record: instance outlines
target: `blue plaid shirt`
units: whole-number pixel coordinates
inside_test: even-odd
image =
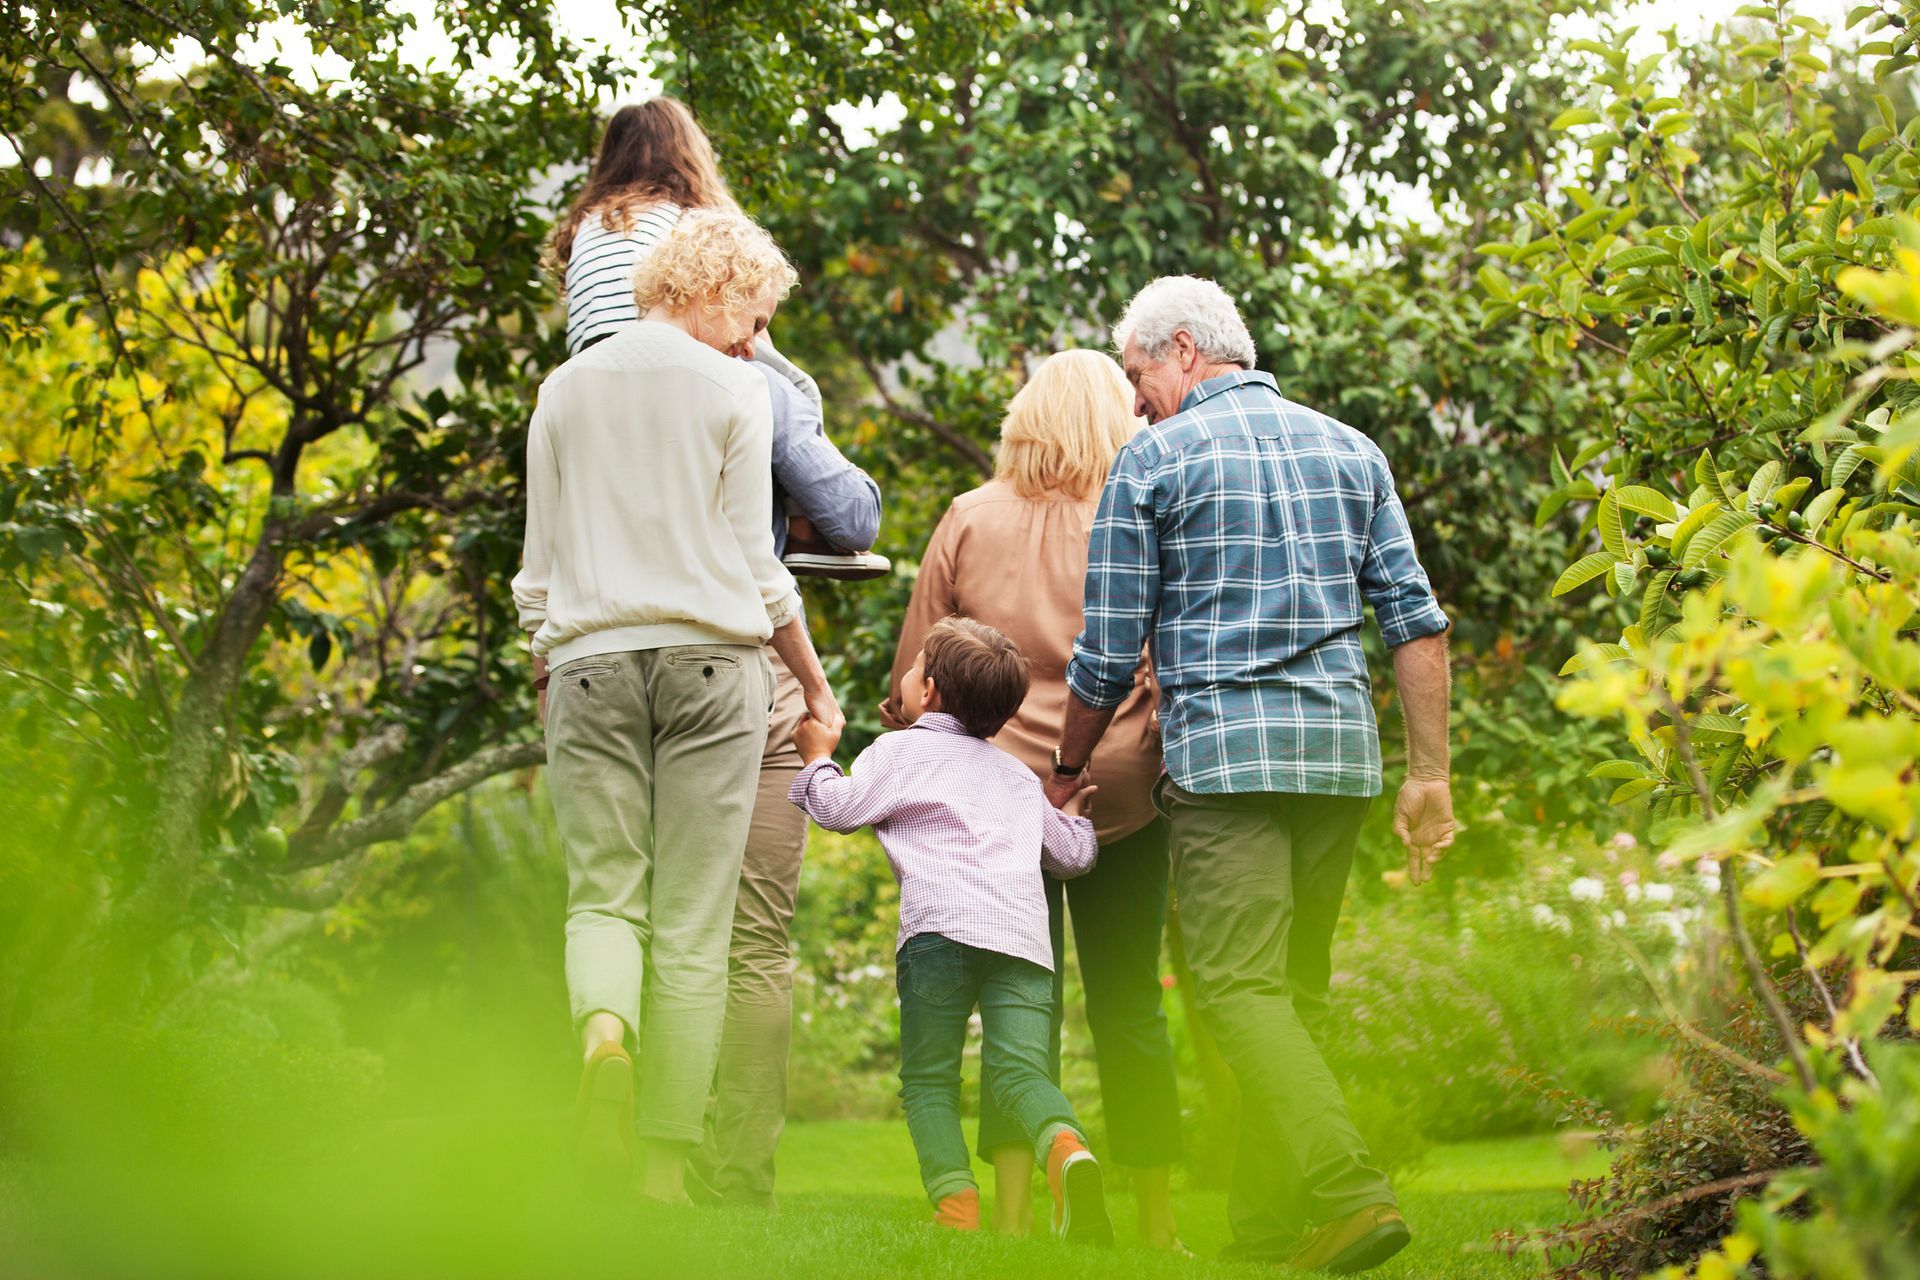
[[[1449,625],[1421,566],[1384,455],[1360,432],[1281,397],[1270,375],[1246,370],[1208,380],[1189,393],[1178,414],[1143,430],[1116,456],[1091,532],[1084,624],[1065,677],[1072,692],[1091,708],[1114,707],[1129,694],[1142,645],[1151,637],[1168,771],[1179,786],[1195,793],[1277,792],[1369,796],[1381,791],[1380,751],[1360,633],[1363,602],[1370,603],[1389,647],[1445,630]]]

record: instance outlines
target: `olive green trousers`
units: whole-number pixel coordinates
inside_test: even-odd
[[[1349,1116],[1339,1084],[1326,1064],[1318,1043],[1341,1032],[1328,1004],[1332,940],[1368,798],[1274,793],[1194,794],[1164,780],[1157,797],[1170,822],[1172,874],[1199,1010],[1241,1089],[1240,1137],[1228,1207],[1237,1252],[1285,1258],[1301,1230],[1375,1204],[1393,1204],[1394,1196]]]

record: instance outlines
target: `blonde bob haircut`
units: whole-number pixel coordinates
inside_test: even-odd
[[[1009,482],[1020,496],[1029,499],[1054,496],[1088,499],[1099,492],[1117,454],[1141,425],[1133,413],[1133,392],[1119,366],[1107,354],[1091,349],[1073,349],[1050,355],[1036,367],[1031,378],[1010,402],[1002,424],[996,478]]]
[[[635,276],[634,300],[643,315],[658,305],[677,315],[701,307],[730,315],[744,309],[772,286],[777,299],[786,297],[798,275],[769,233],[746,215],[728,209],[691,209],[683,213],[672,230],[643,260]]]

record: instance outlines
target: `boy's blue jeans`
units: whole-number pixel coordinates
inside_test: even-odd
[[[961,1126],[959,1107],[962,1053],[970,1017],[977,1003],[983,1024],[982,1072],[993,1088],[995,1102],[1034,1145],[1038,1159],[1044,1161],[1055,1135],[1064,1129],[1079,1132],[1071,1106],[1050,1077],[1048,1056],[1052,1011],[1052,975],[1029,961],[955,942],[937,933],[910,937],[897,956],[897,977],[901,1008],[901,1095],[927,1195],[934,1204],[950,1194],[977,1188]]]

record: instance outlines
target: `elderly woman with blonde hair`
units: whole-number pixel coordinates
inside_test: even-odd
[[[584,1168],[607,1190],[623,1189],[633,1169],[635,1136],[643,1146],[642,1194],[684,1201],[684,1162],[699,1141],[726,1004],[730,931],[775,688],[766,642],[799,681],[809,716],[831,725],[844,722],[808,636],[793,578],[774,553],[771,402],[766,378],[741,361],[796,279],[792,267],[764,229],[733,210],[688,210],[642,264],[634,289],[641,320],[582,350],[542,383],[527,442],[527,520],[522,570],[512,584],[521,624],[530,634],[548,744],[548,780],[569,874],[565,975],[586,1061],[576,1111],[576,1140]]]
[[[1069,350],[1046,358],[1010,403],[1003,423],[997,473],[990,483],[954,499],[926,549],[899,640],[884,718],[893,723],[901,681],[934,623],[954,613],[977,619],[1012,636],[1031,663],[1031,689],[1019,712],[992,740],[1047,780],[1066,709],[1065,669],[1082,622],[1082,596],[1092,521],[1105,477],[1117,453],[1138,428],[1131,390],[1115,361],[1094,350]],[[1153,810],[1150,791],[1162,771],[1151,670],[1143,655],[1133,688],[1092,762],[1099,857],[1093,872],[1072,881],[1047,881],[1055,962],[1054,1072],[1058,1075],[1065,914],[1071,910],[1113,1161],[1134,1170],[1143,1240],[1165,1248],[1179,1248],[1168,1194],[1167,1167],[1181,1152],[1174,1063],[1161,1002],[1158,962],[1167,904],[1169,859],[1165,822]],[[1023,1232],[1029,1227],[1032,1156],[1015,1125],[992,1104],[992,1091],[984,1086],[978,1150],[996,1166],[996,1223],[1002,1231]]]

